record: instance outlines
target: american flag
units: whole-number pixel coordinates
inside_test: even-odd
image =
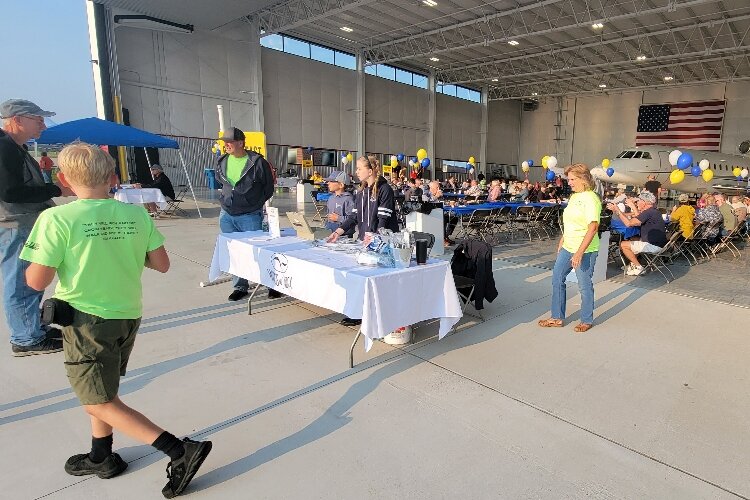
[[[640,106],[637,127],[636,146],[653,145],[663,145],[673,147],[693,148],[708,151],[720,151],[721,134],[725,105],[725,101],[707,101],[687,103],[646,105]]]

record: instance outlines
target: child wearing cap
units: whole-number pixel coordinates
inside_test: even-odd
[[[347,180],[347,173],[338,171],[340,172],[333,172],[326,180],[328,183],[328,189],[331,195],[327,202],[327,207],[328,213],[325,227],[333,232],[340,227],[342,222],[351,214],[354,206],[354,199],[350,192],[345,191]],[[343,236],[352,237],[354,233],[354,227],[351,227]]]
[[[119,380],[125,373],[142,315],[142,290],[141,277],[144,266],[163,273],[170,268],[169,258],[163,245],[164,239],[143,207],[125,204],[109,198],[109,189],[116,181],[113,158],[97,147],[82,143],[75,143],[63,149],[59,156],[60,182],[73,190],[79,199],[71,203],[46,210],[38,218],[19,257],[31,262],[26,273],[27,284],[33,289],[43,291],[58,274],[59,281],[54,294],[62,311],[69,307],[69,320],[56,315],[56,320],[64,324],[63,343],[66,371],[70,384],[90,418],[92,433],[91,452],[70,456],[65,465],[65,471],[73,476],[95,475],[106,479],[117,476],[127,468],[127,464],[113,449],[113,428],[155,448],[171,457],[167,470],[168,482],[161,492],[167,499],[177,496],[185,489],[212,448],[211,441],[197,442],[186,438],[181,440],[153,423],[143,415],[125,404],[118,396]]]

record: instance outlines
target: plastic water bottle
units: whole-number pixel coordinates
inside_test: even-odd
[[[266,210],[264,208],[263,212],[262,223],[262,231],[265,232],[269,232],[269,228],[268,217]]]

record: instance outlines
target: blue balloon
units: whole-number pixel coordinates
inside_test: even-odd
[[[308,146],[307,149],[308,152],[313,152],[314,149],[313,146]]]
[[[527,160],[527,162],[530,167],[534,165],[534,164],[533,160]]]
[[[697,177],[701,176],[702,172],[702,171],[699,166],[693,166],[691,170],[691,174],[695,177]]]
[[[411,161],[416,164],[417,162],[418,164],[418,158],[416,157],[411,157]]]
[[[737,176],[736,179],[738,181],[742,181],[743,179],[743,177],[741,176]]]
[[[474,166],[470,163],[466,163],[466,168],[468,169],[472,169]]]
[[[552,170],[548,170],[546,174],[546,180],[550,182],[554,181],[555,179],[555,174]]]
[[[610,168],[607,168],[606,173],[608,177],[612,177],[614,173],[614,169],[612,167],[608,167]]]
[[[397,155],[397,158],[399,162],[402,162],[404,160],[405,156],[405,155],[400,153],[400,154]]]
[[[685,152],[681,154],[678,158],[677,163],[678,168],[683,169],[683,170],[689,168],[693,163],[693,159],[690,153]]]
[[[427,168],[430,166],[430,162],[431,163],[429,158],[424,158],[421,163],[422,168]]]

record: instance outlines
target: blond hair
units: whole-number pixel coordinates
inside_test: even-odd
[[[59,167],[66,179],[75,184],[88,187],[98,186],[104,184],[108,184],[115,169],[115,161],[108,153],[96,146],[81,142],[75,142],[62,149],[58,156]]]
[[[564,169],[564,173],[567,177],[571,173],[572,173],[583,181],[586,185],[586,190],[591,190],[594,188],[595,182],[590,172],[588,167],[584,164],[580,163],[576,163],[568,166]]]
[[[371,199],[377,199],[378,182],[381,171],[380,163],[375,155],[367,155],[365,156],[359,157],[357,161],[364,161],[367,165],[367,167],[374,171],[376,178],[375,182],[373,184],[371,194]],[[366,181],[361,181],[360,189],[364,189],[367,185]]]

